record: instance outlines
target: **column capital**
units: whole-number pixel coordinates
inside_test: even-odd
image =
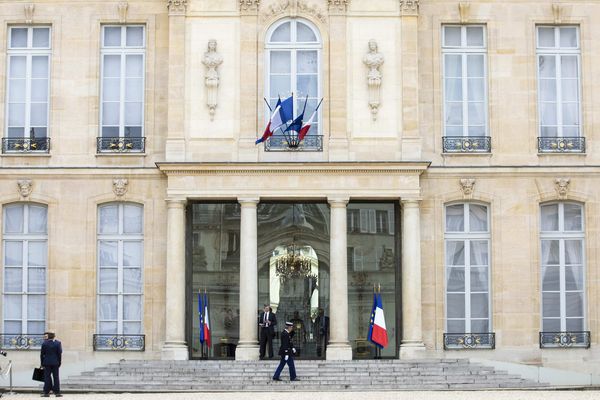
[[[168,209],[169,208],[182,208],[186,206],[187,200],[188,199],[179,197],[175,198],[171,197],[166,199]]]
[[[167,6],[169,14],[170,15],[185,15],[186,10],[187,6],[187,0],[167,0]]]
[[[419,12],[419,0],[400,0],[400,10],[401,16],[418,16]]]
[[[239,3],[240,13],[244,15],[257,15],[260,7],[260,0],[239,0]]]
[[[349,201],[349,197],[330,197],[328,196],[327,200],[331,207],[346,207]]]
[[[404,209],[405,208],[416,208],[420,206],[421,199],[401,199],[400,201]]]
[[[247,197],[238,197],[238,201],[242,207],[256,207],[256,206],[260,201],[260,197],[256,196],[257,197],[249,196]]]

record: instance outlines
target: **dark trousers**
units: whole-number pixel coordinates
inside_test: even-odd
[[[273,340],[272,335],[269,328],[261,327],[260,333],[260,343],[259,354],[260,358],[264,358],[267,345],[268,349],[269,358],[273,358]]]
[[[286,364],[287,364],[289,368],[290,378],[292,380],[296,379],[296,373],[293,356],[289,356],[287,361],[285,360],[285,356],[282,355],[281,358],[280,362],[277,368],[273,377],[273,379],[279,379],[280,375],[284,368]]]
[[[49,394],[51,390],[55,394],[61,393],[60,391],[59,366],[49,366],[45,365],[44,368],[44,386],[43,391],[45,394]]]

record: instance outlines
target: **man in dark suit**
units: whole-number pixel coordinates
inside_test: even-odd
[[[315,318],[314,327],[314,331],[317,343],[317,356],[321,356],[326,351],[329,332],[329,317],[325,316],[323,308],[319,308],[317,317]]]
[[[290,375],[290,381],[297,381],[299,380],[296,375],[296,372],[294,362],[294,355],[296,352],[296,350],[291,339],[290,334],[292,332],[294,324],[291,322],[285,322],[286,327],[281,334],[281,346],[279,352],[281,359],[272,379],[275,381],[281,381],[280,376],[281,373],[286,364],[288,364]]]
[[[275,333],[274,328],[277,323],[276,315],[272,311],[272,310],[268,305],[264,305],[264,310],[261,314],[259,318],[260,334],[260,346],[259,355],[261,360],[265,357],[266,347],[268,347],[269,358],[273,358],[273,337]]]
[[[60,390],[59,369],[61,365],[62,357],[62,349],[61,342],[55,339],[55,335],[54,332],[46,332],[44,335],[44,341],[41,347],[41,351],[40,356],[41,364],[44,369],[44,385],[42,397],[49,397],[50,390],[54,393],[56,397],[62,397]]]

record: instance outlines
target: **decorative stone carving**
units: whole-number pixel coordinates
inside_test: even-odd
[[[563,199],[567,197],[568,191],[569,190],[570,178],[556,178],[555,181],[555,190],[556,190],[559,197],[559,198]]]
[[[113,191],[117,197],[121,197],[125,195],[127,191],[128,187],[128,179],[122,178],[117,178],[113,179]]]
[[[474,191],[475,179],[471,178],[463,178],[459,180],[460,187],[463,194],[463,198],[471,198],[472,195]]]
[[[217,105],[217,95],[220,77],[217,69],[223,61],[223,57],[216,52],[217,42],[214,38],[208,41],[208,50],[203,55],[202,62],[206,67],[205,83],[207,96],[207,105],[209,110],[211,121],[214,119],[214,116]]]
[[[554,18],[554,23],[559,24],[562,22],[562,16],[564,7],[561,4],[557,3],[553,3],[552,6],[552,10]]]
[[[461,1],[458,5],[459,8],[460,20],[461,23],[467,23],[469,19],[470,3],[462,2]]]
[[[127,19],[128,6],[128,2],[119,2],[117,6],[119,18],[119,22],[121,23],[125,23]]]
[[[19,180],[17,181],[18,191],[21,197],[23,198],[27,198],[31,194],[33,189],[33,185],[32,180],[28,179],[22,179],[24,180]]]
[[[369,89],[369,107],[370,107],[373,120],[376,121],[378,110],[380,103],[380,88],[382,80],[382,74],[379,69],[384,62],[384,58],[382,54],[378,52],[378,45],[374,38],[368,42],[369,52],[363,57],[363,62],[369,69],[367,76],[367,80]]]
[[[35,5],[33,4],[25,4],[24,7],[25,20],[27,24],[32,24],[33,22],[33,18],[35,7]]]
[[[419,7],[419,0],[400,0],[400,11],[402,15],[418,15]]]
[[[328,0],[328,7],[330,11],[332,11],[345,12],[350,1],[351,0]]]
[[[284,14],[290,17],[296,17],[300,13],[311,15],[323,23],[327,22],[326,12],[319,7],[319,5],[300,0],[280,0],[271,4],[263,10],[261,18],[263,22],[276,16]]]
[[[240,6],[240,11],[245,12],[254,12],[254,13],[258,12],[258,10],[260,6],[260,0],[239,0]]]
[[[185,14],[187,5],[187,0],[167,0],[167,7],[170,15],[171,14]]]

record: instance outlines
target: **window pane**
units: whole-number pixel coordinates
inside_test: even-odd
[[[134,335],[137,334],[141,334],[141,323],[137,322],[126,322],[124,323],[123,324],[123,334],[130,334]]]
[[[102,121],[103,125],[119,125],[120,108],[120,104],[115,102],[104,102],[102,108],[103,106],[102,113]]]
[[[560,332],[561,330],[560,323],[560,319],[543,319],[543,331],[546,332]]]
[[[126,46],[131,47],[129,46],[138,47],[142,47],[144,43],[144,28],[140,26],[141,27],[126,27]]]
[[[542,267],[542,291],[560,291],[560,266],[552,266],[550,267]]]
[[[4,233],[23,233],[24,207],[21,205],[10,205],[4,207],[5,212],[4,229]]]
[[[463,103],[446,103],[446,123],[453,125],[463,125]]]
[[[483,27],[468,27],[466,28],[467,38],[467,46],[475,46],[480,47],[484,46],[484,42]]]
[[[553,27],[539,27],[538,30],[538,47],[555,47],[555,31]]]
[[[8,122],[9,126],[15,126],[17,127],[25,125],[25,104],[13,103],[9,105],[9,115]]]
[[[557,116],[556,103],[545,103],[540,106],[541,114],[541,121],[542,125],[557,125]]]
[[[468,94],[468,101],[480,101],[482,102],[485,98],[485,83],[484,79],[480,78],[471,78],[467,80]]]
[[[46,272],[45,268],[28,268],[27,272],[28,274],[28,289],[29,293],[44,293],[46,285],[45,286],[46,280]]]
[[[465,272],[464,268],[458,268],[454,267],[447,269],[447,292],[465,292]]]
[[[28,266],[47,266],[47,242],[36,242],[30,241],[28,245]]]
[[[21,268],[5,268],[4,279],[4,292],[14,292],[19,293],[23,291],[22,280],[23,282],[22,276],[23,272]]]
[[[32,319],[41,320],[45,319],[45,295],[28,295],[27,298],[27,309],[28,309],[27,313],[28,319]]]
[[[290,73],[291,69],[291,53],[288,51],[271,51],[270,56],[270,73]]]
[[[583,317],[583,293],[579,292],[566,292],[566,317]]]
[[[475,103],[473,102],[468,104],[468,121],[470,125],[483,125],[485,122],[485,112],[484,103],[480,102]]]
[[[540,94],[540,100],[543,101],[556,102],[557,98],[557,94],[556,79],[540,79],[539,83],[540,87],[539,86]]]
[[[556,57],[552,55],[540,55],[538,63],[539,63],[539,73],[540,77],[545,78],[556,78]]]
[[[27,325],[28,333],[29,334],[43,334],[45,330],[45,322],[41,321],[28,321]]]
[[[578,63],[577,56],[572,55],[568,56],[563,55],[561,58],[561,78],[577,78],[579,74],[578,73]]]
[[[469,208],[470,230],[473,232],[484,232],[488,230],[487,223],[487,207],[485,206],[474,204],[469,204]]]
[[[119,127],[109,127],[103,126],[102,129],[102,137],[106,138],[111,137],[119,137]]]
[[[561,79],[562,97],[562,101],[571,101],[578,102],[579,98],[578,93],[578,79]]]
[[[143,106],[141,102],[129,102],[125,104],[124,116],[125,118],[125,125],[142,126],[142,118]]]
[[[488,255],[488,241],[470,241],[470,266],[489,266]]]
[[[488,319],[485,319],[481,320],[472,320],[471,323],[471,333],[488,333],[489,331],[489,321]]]
[[[22,327],[22,322],[20,321],[5,321],[4,324],[4,333],[9,334],[18,334],[23,332]]]
[[[23,241],[5,241],[5,249],[4,260],[5,258],[4,265],[7,266],[23,266]]]
[[[578,48],[577,37],[577,28],[573,27],[560,27],[560,47]]]
[[[22,48],[27,47],[27,33],[28,29],[26,28],[11,28],[11,48]]]
[[[560,317],[560,293],[542,293],[543,311],[543,317]]]
[[[582,318],[567,318],[566,321],[566,327],[567,331],[575,332],[579,332],[584,330],[584,319]]]
[[[10,56],[10,79],[24,79],[26,76],[26,57],[22,56]]]
[[[32,78],[40,78],[47,79],[49,75],[48,72],[48,56],[32,56]]]
[[[45,234],[47,231],[47,211],[46,207],[33,206],[31,204],[29,207],[29,233],[41,233]]]
[[[143,77],[143,55],[126,55],[126,77]]]
[[[291,40],[290,32],[291,32],[290,22],[286,22],[278,27],[273,33],[271,37],[271,42],[290,42]]]
[[[30,111],[30,120],[32,126],[47,126],[47,103],[32,103]]]
[[[142,277],[140,268],[123,268],[123,281],[124,279],[123,289],[124,293],[142,293]]]
[[[574,267],[567,266],[565,269],[565,286],[566,290],[570,290],[583,291],[583,267]]]
[[[447,78],[445,81],[445,91],[446,101],[463,101],[462,86],[462,78]]]
[[[542,265],[559,265],[559,240],[542,240]]]
[[[306,95],[315,96],[318,94],[318,77],[315,73],[310,75],[298,75],[297,80],[297,92],[299,97],[306,96]],[[305,118],[309,118],[309,114],[307,113]],[[301,103],[302,107],[304,104],[304,100]]]
[[[137,205],[127,204],[124,207],[124,233],[142,233],[143,225],[143,207]]]
[[[36,102],[44,102],[44,103],[48,101],[48,79],[31,79],[31,101]]]
[[[446,232],[460,232],[464,231],[464,204],[457,204],[455,205],[451,205],[446,207]]]
[[[446,249],[447,253],[446,258],[446,262],[448,266],[465,266],[464,251],[464,241],[446,241]]]
[[[9,102],[25,102],[26,95],[25,90],[26,92],[26,83],[25,79],[10,79],[8,84],[9,86],[9,93],[8,98]]]
[[[34,48],[50,48],[50,28],[33,28],[32,44]]]
[[[488,293],[477,293],[475,294],[471,294],[471,318],[485,318],[489,316],[489,312]]]
[[[297,51],[297,73],[318,73],[318,59],[316,50],[312,50],[310,51]],[[316,96],[315,92],[312,96]]]
[[[579,125],[579,107],[577,103],[567,103],[562,105],[563,117],[563,125]]]
[[[142,307],[141,296],[134,296],[128,295],[123,297],[123,309],[124,313],[123,318],[125,320],[141,320],[142,311],[141,313]]]
[[[102,95],[103,97],[103,101],[120,101],[120,78],[103,78],[103,90]]]
[[[447,294],[447,318],[465,318],[465,294]]]
[[[451,55],[447,54],[445,57],[445,68],[444,72],[446,77],[462,77],[462,55]]]
[[[121,55],[104,55],[103,72],[103,77],[116,77],[116,78],[120,77],[121,65]]]
[[[104,46],[121,46],[121,27],[104,27]]]
[[[100,322],[99,325],[99,333],[102,334],[116,334],[117,332],[117,323],[115,322]]]
[[[5,294],[3,298],[4,302],[4,319],[21,319],[22,311],[22,295],[7,295]]]
[[[467,73],[468,77],[485,77],[484,66],[484,55],[467,55]]]
[[[545,205],[541,206],[541,219],[542,231],[558,231],[558,204],[551,204],[549,205]]]
[[[99,279],[99,289],[100,293],[118,293],[118,269],[112,268],[100,268]]]
[[[101,266],[112,266],[114,267],[118,265],[117,251],[118,247],[116,241],[99,241],[99,261]]]
[[[444,46],[455,47],[461,47],[461,26],[445,26],[444,29]]]
[[[583,262],[583,242],[580,240],[565,240],[565,261],[567,265],[581,265]]]
[[[465,333],[465,321],[463,320],[448,320],[447,323],[447,333]]]
[[[123,244],[123,265],[127,267],[129,266],[138,267],[142,265],[142,242],[136,242],[124,241]]]
[[[484,292],[488,292],[488,268],[471,268],[470,270],[471,288],[470,288],[472,292],[477,292],[479,291]]]
[[[118,232],[118,205],[109,205],[100,207],[99,218],[99,233],[104,234],[113,234]]]
[[[141,102],[143,99],[143,78],[127,78],[125,84],[126,85],[125,90],[125,101],[134,102]]]
[[[117,320],[117,296],[107,295],[99,296],[99,320]]]
[[[317,39],[312,29],[305,24],[298,21],[296,26],[297,32],[297,41],[300,42],[317,42]]]

